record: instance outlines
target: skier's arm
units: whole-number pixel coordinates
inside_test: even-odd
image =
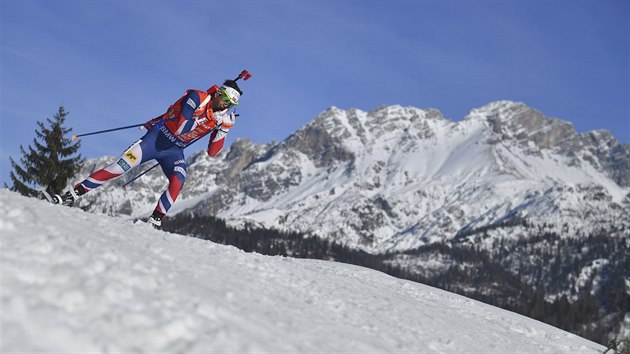
[[[188,90],[187,94],[182,98],[180,105],[180,120],[183,116],[184,119],[189,120],[191,119],[196,109],[200,103],[200,97],[198,93],[194,90]]]
[[[209,156],[214,157],[218,155],[222,149],[224,144],[226,134],[220,130],[214,130],[211,134],[208,148],[207,152]]]
[[[200,99],[199,94],[193,90],[188,90],[182,98],[177,102],[180,102],[180,107],[178,107],[179,115],[176,117],[169,118],[168,120],[179,118],[179,119],[183,118],[187,120],[191,119],[197,106],[199,105]],[[169,112],[172,112],[175,107],[176,103],[172,106],[168,108],[170,109],[165,113],[159,116],[148,121],[143,127],[148,130],[156,124],[164,119],[165,117],[170,115]]]
[[[219,154],[223,147],[225,139],[230,128],[234,127],[235,119],[235,113],[230,113],[232,114],[227,115],[222,119],[219,127],[211,133],[209,144],[207,152],[212,158]]]

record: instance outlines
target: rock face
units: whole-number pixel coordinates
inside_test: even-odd
[[[483,117],[488,121],[493,132],[497,135],[498,141],[517,141],[527,153],[527,146],[533,143],[538,150],[543,149],[552,150],[558,154],[571,158],[570,165],[579,166],[582,162],[587,161],[610,177],[614,182],[623,187],[630,187],[630,146],[619,143],[608,131],[594,131],[583,134],[578,134],[571,123],[556,119],[546,117],[541,113],[521,103],[515,103],[502,101],[496,102],[477,110],[473,110],[472,116]]]

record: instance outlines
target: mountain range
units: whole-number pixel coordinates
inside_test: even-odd
[[[371,112],[330,108],[281,143],[261,145],[239,138],[219,158],[213,159],[200,152],[190,156],[186,184],[173,212],[190,208],[196,213],[214,215],[235,222],[252,222],[269,227],[313,233],[373,252],[399,251],[411,249],[429,243],[452,239],[471,230],[520,218],[565,234],[585,233],[612,225],[628,226],[627,212],[630,201],[630,149],[616,141],[606,130],[578,134],[570,123],[547,117],[521,103],[499,101],[474,110],[460,122],[449,121],[437,110],[395,106],[382,107]],[[83,204],[111,214],[136,216],[149,213],[166,183],[160,172],[144,176],[127,191],[111,192],[127,179],[87,195]],[[112,157],[90,161],[85,167],[93,169],[112,161]]]

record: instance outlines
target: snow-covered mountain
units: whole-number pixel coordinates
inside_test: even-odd
[[[188,353],[229,352],[295,352],[503,353],[601,353],[605,347],[534,320],[450,293],[359,267],[331,262],[274,257],[246,253],[232,247],[154,230],[148,224],[135,224],[123,218],[98,215],[22,197],[3,188],[0,192],[0,267],[1,271],[0,352],[17,352],[184,352]]]
[[[528,236],[528,230],[515,224],[521,221],[533,227],[567,236],[585,235],[600,230],[611,230],[612,237],[629,237],[630,147],[620,144],[606,130],[578,134],[569,122],[547,117],[522,103],[499,101],[471,111],[461,122],[447,120],[438,110],[386,105],[371,112],[330,108],[282,142],[262,145],[241,138],[218,158],[212,159],[201,152],[190,157],[187,183],[172,213],[188,208],[199,214],[215,215],[236,224],[248,222],[270,227],[311,233],[371,252],[400,252],[431,243],[467,237],[482,229],[491,229],[491,237],[483,239],[488,246],[495,238],[519,239]],[[157,173],[145,176],[126,191],[111,185],[86,196],[82,207],[113,214],[148,214],[167,181]],[[102,165],[105,161],[91,161],[86,168]],[[498,226],[510,224],[509,232]]]

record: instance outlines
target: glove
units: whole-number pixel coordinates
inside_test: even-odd
[[[225,133],[227,133],[231,127],[232,128],[234,126],[235,122],[236,115],[233,113],[231,113],[224,116],[223,117],[220,123],[220,125],[219,129]]]

